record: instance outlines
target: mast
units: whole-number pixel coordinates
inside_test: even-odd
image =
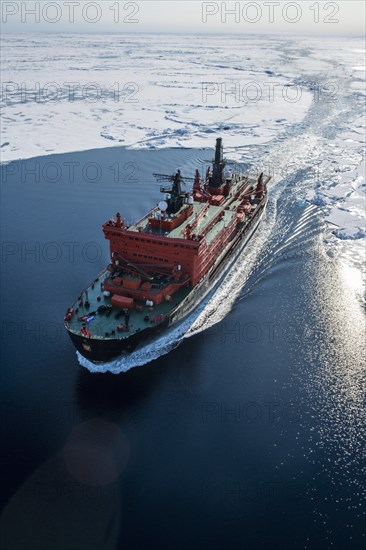
[[[157,179],[159,181],[170,181],[171,185],[167,187],[162,186],[159,191],[168,195],[168,198],[166,200],[168,206],[167,211],[168,214],[173,214],[178,212],[183,205],[185,199],[191,194],[182,190],[182,185],[184,182],[184,180],[193,180],[193,178],[183,178],[179,169],[178,169],[176,173],[172,175],[160,174],[153,174]]]

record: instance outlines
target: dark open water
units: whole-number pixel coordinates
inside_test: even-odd
[[[223,289],[224,300],[215,298],[195,328],[209,328],[184,339],[178,347],[150,362],[121,374],[93,374],[82,368],[62,326],[64,312],[78,292],[108,262],[108,250],[100,226],[120,209],[126,219],[136,219],[158,200],[158,187],[150,173],[179,167],[189,176],[198,160],[210,158],[211,151],[129,151],[108,149],[35,159],[2,167],[2,446],[1,537],[4,550],[172,549],[359,549],[365,545],[365,423],[364,310],[339,261],[329,255],[322,242],[323,223],[317,207],[298,201],[297,194],[307,175],[297,171],[272,186],[267,216],[248,249],[248,257]],[[118,162],[120,173],[115,183],[112,165]],[[98,163],[101,173],[97,173],[91,162]],[[160,352],[169,350],[165,342]]]

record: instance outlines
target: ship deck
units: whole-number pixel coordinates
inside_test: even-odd
[[[224,202],[221,206],[210,205],[205,213],[194,228],[192,232],[198,234],[202,233],[220,211],[225,210],[225,218],[219,220],[206,234],[205,238],[208,244],[213,241],[222,228],[224,224],[231,221],[231,217],[235,215],[236,209],[241,200],[229,199]],[[193,223],[195,219],[206,206],[206,202],[194,202],[193,207],[193,213],[182,223],[177,227],[169,231],[162,231],[158,229],[152,229],[155,234],[171,238],[184,238],[184,232],[188,224]],[[132,232],[139,232],[138,228],[142,227],[144,232],[151,232],[148,221],[159,209],[156,207],[133,225],[129,226],[128,230]],[[231,193],[233,196],[243,182],[238,180],[232,187]],[[251,176],[248,180],[248,186],[256,186],[256,179]]]
[[[85,305],[79,307],[79,299],[73,304],[74,311],[78,308],[78,312],[74,314],[72,318],[68,323],[69,330],[79,335],[84,322],[77,319],[86,316],[92,318],[86,323],[86,327],[94,339],[125,339],[134,334],[140,332],[147,327],[158,323],[150,322],[155,318],[162,315],[165,319],[177,305],[191,292],[192,288],[188,287],[182,287],[174,293],[172,302],[165,301],[158,305],[154,305],[153,311],[150,311],[147,306],[140,302],[136,302],[143,305],[143,311],[139,312],[134,309],[130,311],[129,321],[130,331],[117,332],[117,325],[126,325],[126,322],[124,310],[112,306],[111,312],[108,316],[106,312],[100,313],[97,311],[100,306],[111,306],[111,297],[104,296],[100,286],[111,274],[107,271],[98,277],[87,289],[90,307],[86,308]],[[143,320],[147,314],[150,318],[148,321]],[[82,296],[85,302],[85,290]],[[100,302],[96,299],[100,295]],[[111,331],[115,331],[114,335]]]

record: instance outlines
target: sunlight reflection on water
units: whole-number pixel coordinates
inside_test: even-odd
[[[317,417],[316,428],[312,427],[316,447],[322,451],[318,460],[322,461],[322,470],[328,477],[328,482],[334,486],[334,502],[348,501],[349,508],[358,510],[366,496],[366,443],[364,427],[366,423],[365,398],[366,392],[365,351],[365,315],[358,294],[362,292],[362,276],[358,270],[342,263],[337,265],[330,261],[326,270],[321,270],[313,284],[311,304],[318,327],[317,336],[306,351],[306,372],[299,373],[306,391],[307,408],[312,418]],[[349,490],[344,493],[344,484]]]

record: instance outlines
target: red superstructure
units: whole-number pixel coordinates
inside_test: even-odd
[[[127,227],[118,212],[116,219],[108,221],[103,227],[106,239],[110,241],[111,266],[122,268],[129,273],[139,274],[140,279],[136,279],[135,289],[124,282],[117,289],[114,283],[104,285],[105,289],[115,294],[150,300],[158,304],[183,284],[188,284],[193,287],[205,276],[227,244],[236,234],[238,225],[251,210],[248,196],[252,195],[260,198],[263,194],[263,183],[261,177],[255,190],[250,186],[247,176],[234,181],[231,171],[223,173],[225,162],[222,155],[222,143],[220,137],[217,142],[212,175],[209,169],[206,174],[206,180],[202,185],[198,169],[195,175],[192,193],[181,192],[182,177],[179,170],[174,176],[156,175],[159,179],[166,179],[172,182],[172,186],[168,188],[162,187],[161,192],[166,194],[166,202],[163,201],[146,216],[132,226]],[[151,278],[152,273],[172,274],[174,281],[160,293],[152,292],[143,284]]]

